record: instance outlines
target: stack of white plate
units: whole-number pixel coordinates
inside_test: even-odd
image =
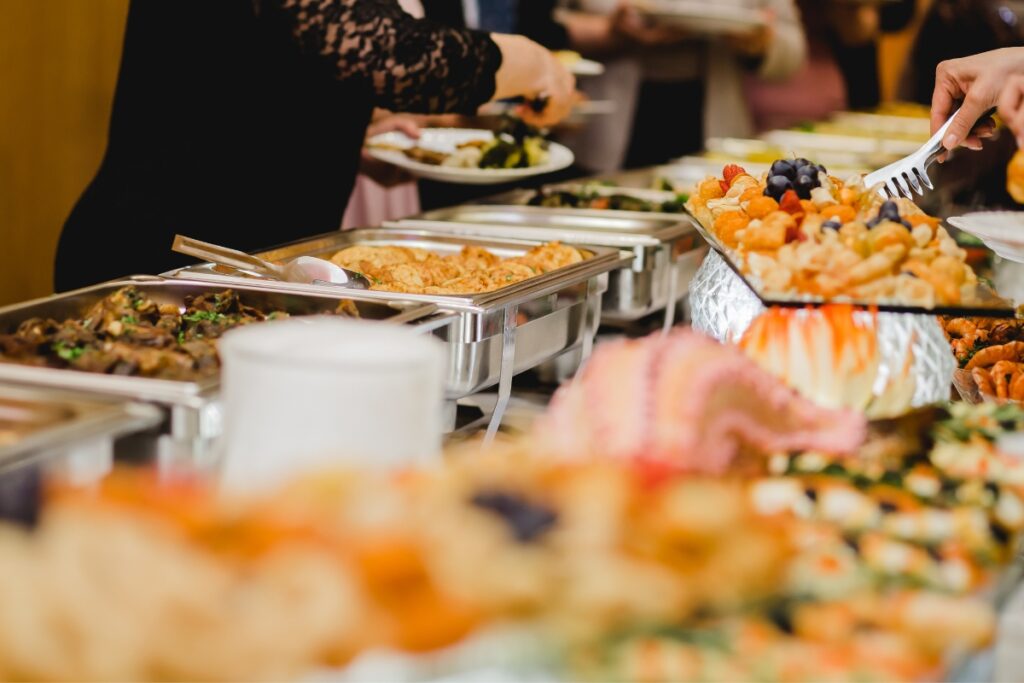
[[[284,479],[301,472],[342,465],[398,467],[437,457],[441,448],[445,357],[441,343],[410,328],[374,323],[321,317],[259,324],[228,332],[221,343],[224,420],[222,483],[227,490],[247,492],[277,485]]]

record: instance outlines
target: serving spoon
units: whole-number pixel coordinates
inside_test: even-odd
[[[280,281],[307,284],[326,283],[343,286],[353,289],[370,289],[370,283],[366,277],[359,273],[341,267],[325,259],[309,256],[300,256],[281,265],[275,264],[244,252],[180,235],[176,235],[172,247],[173,251],[192,256],[240,270],[253,272]]]

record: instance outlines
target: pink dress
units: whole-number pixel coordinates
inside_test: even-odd
[[[420,207],[417,187],[414,182],[404,184],[391,188],[385,188],[361,173],[357,178],[342,223],[342,229],[350,229],[358,227],[375,227],[386,221],[399,220],[419,213]]]
[[[847,108],[847,98],[843,77],[827,46],[812,40],[809,45],[808,58],[803,67],[794,76],[783,82],[768,82],[749,75],[745,76],[744,91],[758,132],[782,128],[788,128],[803,122],[825,119],[831,113]]]

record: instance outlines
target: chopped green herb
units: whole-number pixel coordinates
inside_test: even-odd
[[[74,361],[78,358],[86,351],[83,347],[71,346],[61,340],[53,344],[51,348],[60,358],[68,362]]]
[[[184,343],[185,339],[185,331],[180,329],[177,335],[177,341],[179,345]]]
[[[182,320],[193,323],[206,320],[207,321],[222,322],[226,317],[224,314],[211,311],[196,311],[182,316]]]
[[[136,325],[140,322],[136,317],[130,315],[126,315],[121,317],[121,322],[125,324]]]

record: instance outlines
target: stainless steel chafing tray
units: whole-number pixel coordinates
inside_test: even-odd
[[[363,319],[405,322],[427,319],[437,308],[429,304],[396,304],[337,290],[317,293],[302,293],[273,291],[236,281],[227,285],[148,276],[135,276],[29,302],[0,308],[0,332],[12,332],[25,320],[31,318],[48,318],[60,321],[82,315],[95,303],[125,286],[133,286],[159,303],[183,306],[185,296],[222,291],[229,287],[238,293],[244,303],[266,310],[280,310],[296,316],[333,313],[343,299],[351,300]],[[220,433],[219,378],[210,378],[199,381],[180,381],[102,374],[0,362],[0,382],[5,382],[126,398],[158,404],[166,409],[166,438],[156,448],[185,452],[189,450],[204,451]]]
[[[497,203],[459,206],[430,212],[393,224],[401,228],[419,228],[454,234],[564,242],[612,248],[630,252],[632,259],[629,267],[611,273],[602,308],[602,322],[621,324],[636,320],[659,310],[665,310],[665,328],[672,326],[677,301],[683,297],[707,250],[689,215],[563,208],[558,209]]]
[[[359,295],[384,302],[415,302],[435,305],[445,313],[420,323],[448,344],[447,398],[459,399],[497,384],[501,400],[491,418],[491,435],[499,424],[511,390],[511,377],[564,354],[578,353],[581,362],[589,353],[601,314],[601,296],[607,288],[609,272],[628,265],[629,261],[617,249],[595,246],[586,248],[588,258],[576,264],[528,279],[491,292],[468,295],[429,295],[363,291]],[[328,234],[260,253],[261,258],[282,261],[304,255],[327,256],[352,245],[416,247],[443,254],[456,252],[466,245],[483,247],[502,257],[518,256],[546,240],[502,240],[410,229],[362,229]],[[174,271],[168,275],[231,284],[241,281],[279,291],[324,292],[339,289],[329,285],[305,285],[272,281],[207,263]]]
[[[41,388],[0,385],[0,477],[7,477],[12,471],[26,466],[43,465],[49,470],[55,470],[79,483],[89,483],[107,472],[112,462],[114,440],[122,436],[152,428],[160,422],[162,413],[154,407],[125,401],[107,401]]]

